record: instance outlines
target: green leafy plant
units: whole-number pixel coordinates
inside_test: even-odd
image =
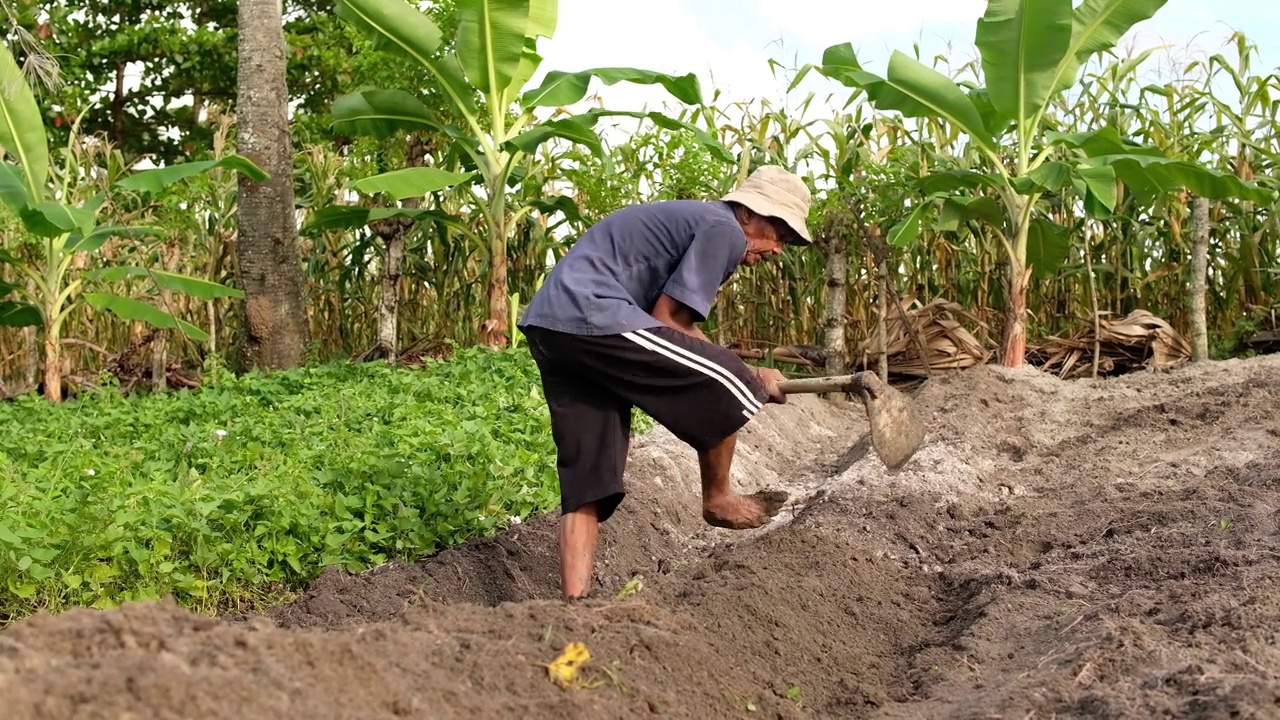
[[[465,348],[451,358],[400,369],[380,363],[341,363],[274,373],[232,374],[211,363],[200,390],[124,397],[109,387],[54,405],[29,396],[0,404],[0,425],[25,429],[0,438],[0,625],[42,608],[108,607],[127,600],[172,595],[183,605],[204,611],[250,609],[282,600],[332,565],[356,572],[392,558],[413,559],[470,539],[504,530],[518,519],[554,508],[558,500],[554,448],[535,365],[526,351]],[[651,427],[649,419],[638,416],[637,428]]]
[[[454,50],[437,57],[443,36],[440,30],[427,16],[402,0],[338,0],[339,15],[364,31],[378,50],[395,53],[422,65],[440,82],[462,127],[448,123],[418,98],[402,90],[362,89],[339,98],[334,106],[335,129],[344,133],[385,137],[402,130],[428,129],[450,138],[463,165],[462,172],[436,167],[404,168],[356,181],[354,188],[367,192],[381,192],[398,201],[455,186],[467,190],[484,217],[487,233],[485,245],[489,257],[488,314],[481,340],[493,346],[505,343],[508,322],[507,245],[511,231],[521,217],[538,207],[549,208],[556,202],[540,198],[509,209],[509,187],[523,158],[554,137],[583,145],[602,155],[604,151],[593,128],[603,117],[618,116],[645,118],[661,127],[686,129],[710,147],[718,147],[721,159],[731,163],[731,155],[702,130],[658,112],[639,112],[596,109],[574,116],[538,122],[533,112],[539,108],[571,105],[583,99],[592,80],[660,85],[682,103],[697,105],[703,101],[696,75],[675,76],[635,68],[598,68],[574,72],[550,71],[539,88],[524,89],[540,65],[537,40],[553,36],[558,20],[557,0],[458,0],[459,23]],[[432,211],[405,208],[389,211],[417,218]]]
[[[130,266],[75,270],[72,263],[78,253],[94,255],[112,238],[138,238],[162,234],[158,229],[99,224],[99,212],[107,198],[100,192],[76,204],[72,198],[80,194],[73,183],[80,179],[71,169],[70,152],[61,187],[50,189],[49,150],[39,108],[12,55],[5,48],[0,55],[0,141],[17,163],[0,162],[0,201],[19,218],[34,251],[26,260],[6,248],[0,249],[0,261],[13,265],[27,284],[0,284],[0,324],[17,327],[40,326],[44,334],[44,393],[50,400],[62,400],[62,323],[83,302],[100,311],[163,328],[176,328],[194,339],[206,339],[204,331],[147,302],[110,291],[111,284],[132,276],[147,277],[157,289],[193,295],[205,300],[227,296],[239,297],[241,292],[221,284],[184,275]],[[134,173],[117,182],[122,189],[154,193],[175,182],[218,167],[226,167],[260,180],[266,175],[242,156],[230,155],[219,160],[186,163]]]

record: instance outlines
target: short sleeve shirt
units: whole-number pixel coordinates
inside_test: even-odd
[[[698,321],[706,320],[720,287],[740,264],[747,250],[747,240],[730,207],[722,202],[675,200],[631,206],[612,213],[590,228],[552,269],[519,322],[518,327],[535,326],[562,332],[589,335],[615,334],[663,325],[651,313],[660,295],[666,294],[691,308]]]

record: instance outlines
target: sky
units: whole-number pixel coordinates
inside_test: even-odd
[[[578,70],[593,67],[626,66],[680,74],[696,72],[708,100],[713,88],[723,91],[719,103],[766,97],[772,104],[795,108],[810,90],[817,95],[811,112],[819,112],[825,100],[837,109],[849,95],[838,83],[813,75],[788,97],[789,70],[807,63],[819,63],[825,47],[850,41],[862,65],[870,71],[883,76],[889,55],[896,49],[912,55],[915,42],[926,64],[943,53],[954,68],[978,57],[973,42],[975,23],[985,10],[987,0],[649,0],[645,4],[615,0],[560,0],[557,33],[538,45],[544,60],[530,88],[549,70]],[[1258,47],[1253,72],[1265,72],[1280,66],[1280,4],[1267,0],[1169,0],[1151,19],[1135,25],[1121,41],[1121,49],[1169,46],[1169,54],[1159,53],[1149,61],[1148,71],[1169,77],[1175,64],[1221,52],[1234,59],[1229,35],[1239,29]],[[660,88],[619,85],[606,87],[596,82],[592,87],[611,109],[638,109],[647,102],[656,110],[666,97]],[[769,60],[782,64],[776,76]]]

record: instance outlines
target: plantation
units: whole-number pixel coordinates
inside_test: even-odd
[[[874,68],[856,43],[837,43],[775,68],[788,100],[729,101],[694,72],[543,62],[569,11],[553,0],[288,0],[95,6],[58,2],[3,6],[9,21],[0,67],[0,691],[8,717],[1032,717],[1269,717],[1280,713],[1280,474],[1280,241],[1275,69],[1256,67],[1259,50],[1243,32],[1224,33],[1209,54],[1132,42],[1166,0],[987,0],[966,47],[936,58],[905,47]],[[761,410],[740,433],[731,477],[738,492],[785,491],[785,508],[763,528],[730,532],[703,521],[698,455],[638,409],[633,411],[624,503],[602,528],[592,597],[560,601],[558,456],[539,373],[516,321],[552,268],[589,228],[615,210],[650,200],[718,200],[766,164],[790,169],[811,188],[813,245],[732,274],[701,327],[712,341],[795,379],[870,370],[909,394],[927,428],[923,444],[904,467],[889,471],[873,449],[867,415],[855,395],[799,395]],[[614,86],[640,88],[662,101],[636,106],[595,96]]]

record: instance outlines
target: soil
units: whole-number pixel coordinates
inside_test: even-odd
[[[556,516],[532,519],[499,536],[410,563],[393,563],[356,576],[330,570],[296,601],[262,616],[207,618],[164,602],[35,616],[0,632],[0,692],[8,718],[334,717],[349,718],[639,717],[902,718],[1275,718],[1280,710],[1280,357],[1270,356],[1098,380],[1062,381],[1030,369],[980,367],[930,380],[915,395],[931,428],[920,453],[899,472],[888,474],[870,449],[860,405],[803,396],[765,410],[741,435],[734,475],[742,492],[784,487],[791,501],[769,527],[744,533],[709,527],[700,518],[696,457],[660,427],[635,441],[628,469],[629,497],[602,532],[598,582],[593,598],[568,605],[557,600]],[[563,689],[550,681],[546,667],[570,642],[584,642],[592,657],[580,674],[594,686]]]

